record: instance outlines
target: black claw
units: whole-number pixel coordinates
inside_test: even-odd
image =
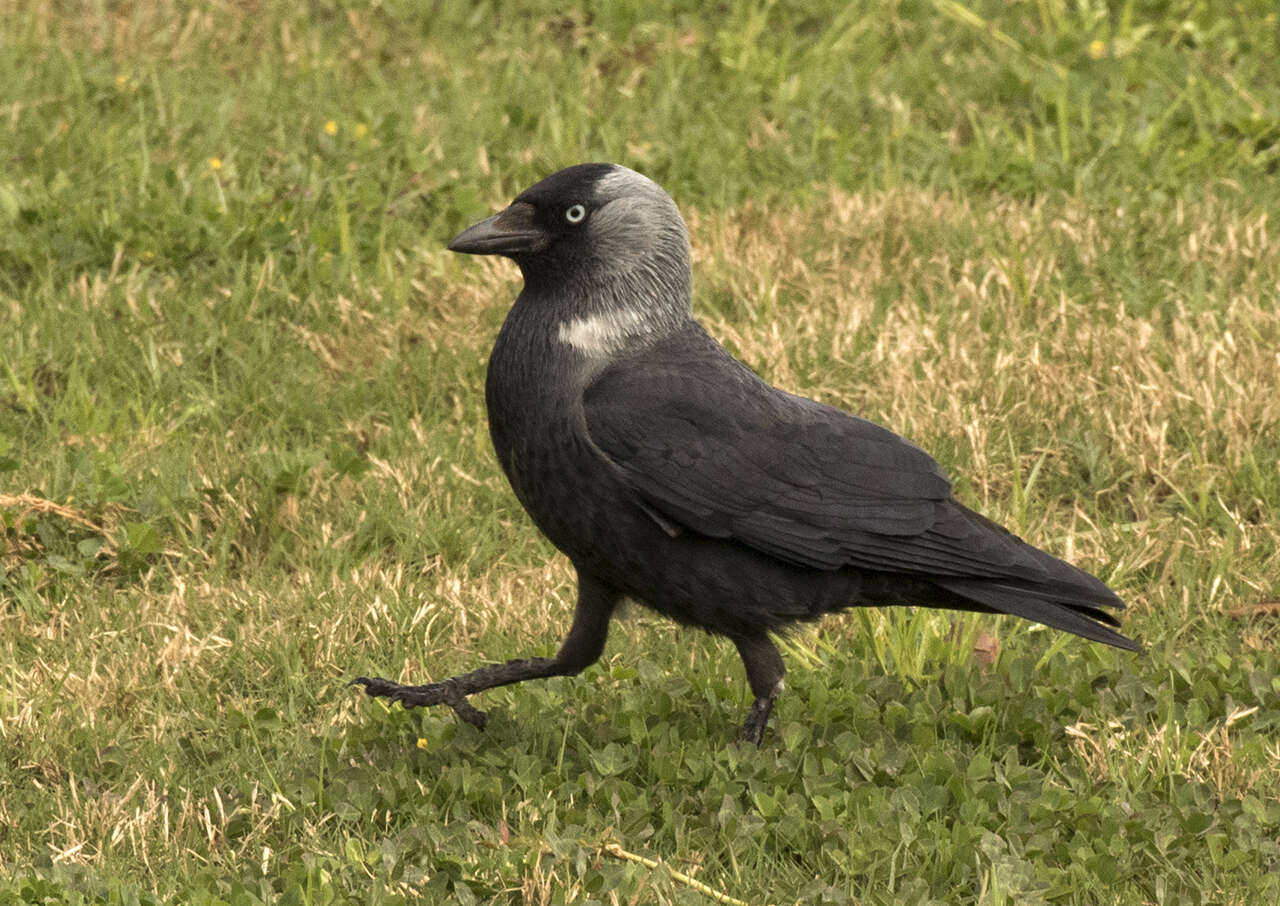
[[[780,684],[778,684],[770,696],[756,698],[749,710],[740,735],[741,741],[760,746],[764,737]]]
[[[485,729],[487,721],[486,713],[470,705],[463,697],[456,702],[449,702],[450,705],[460,719],[481,731]]]
[[[767,721],[757,721],[749,718],[743,727],[740,736],[741,741],[759,747],[762,743],[766,727]]]
[[[359,685],[364,687],[367,694],[372,697],[382,697],[392,695],[401,685],[382,678],[373,678],[361,676],[352,680],[346,685],[350,686]]]

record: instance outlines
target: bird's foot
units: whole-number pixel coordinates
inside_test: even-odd
[[[750,709],[741,731],[740,736],[741,741],[758,747],[762,744],[763,738],[772,707],[773,700],[757,700]]]
[[[486,714],[468,703],[464,694],[450,681],[420,685],[406,685],[382,678],[357,677],[348,685],[362,685],[369,696],[387,698],[394,702],[399,702],[404,708],[425,707],[444,704],[452,708],[459,718],[480,730],[485,729]]]

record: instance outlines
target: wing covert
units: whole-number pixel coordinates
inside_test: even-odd
[[[643,504],[682,526],[713,537],[730,537],[791,563],[827,569],[853,564],[869,568],[973,575],[982,564],[953,562],[974,559],[968,538],[947,543],[951,483],[931,457],[894,433],[837,409],[774,389],[731,357],[700,330],[611,365],[591,383],[583,399],[589,437],[618,468]]]

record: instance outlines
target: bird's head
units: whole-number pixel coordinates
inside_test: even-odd
[[[643,175],[619,165],[587,163],[561,170],[520,193],[507,208],[463,231],[448,243],[449,250],[470,254],[495,254],[512,258],[520,267],[528,288],[539,293],[553,292],[588,295],[620,305],[678,309],[681,316],[688,315],[691,278],[688,232],[676,205],[661,187]]]

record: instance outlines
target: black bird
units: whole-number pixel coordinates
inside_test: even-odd
[[[732,639],[742,658],[754,700],[740,735],[758,745],[783,682],[784,664],[769,634],[853,606],[911,605],[1015,615],[1122,649],[1137,650],[1105,608],[1123,608],[1122,602],[1097,578],[1042,551],[954,500],[945,472],[924,451],[883,427],[826,405],[773,388],[727,352],[692,316],[690,251],[686,227],[676,205],[657,184],[630,169],[610,164],[581,164],[556,173],[521,193],[507,208],[465,230],[447,245],[455,253],[504,255],[519,264],[525,283],[501,330],[489,361],[486,396],[492,442],[515,493],[538,527],[572,562],[578,574],[578,600],[571,628],[555,657],[514,660],[417,687],[362,676],[353,682],[407,707],[448,704],[465,720],[483,729],[485,716],[465,700],[472,693],[533,678],[577,674],[601,656],[614,608],[624,599],[634,599],[673,619]]]

